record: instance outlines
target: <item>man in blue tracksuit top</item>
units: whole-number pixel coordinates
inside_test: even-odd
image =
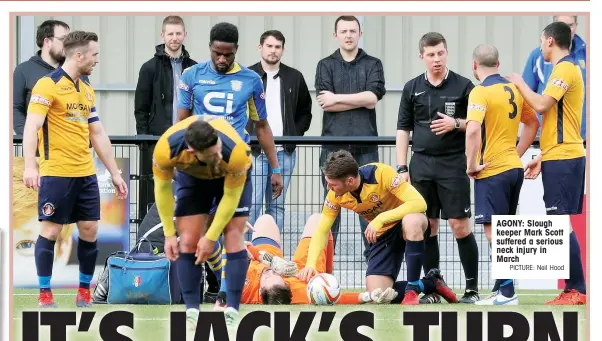
[[[538,46],[530,54],[524,69],[522,77],[532,90],[540,94],[542,93],[548,80],[553,68],[552,64],[544,61],[542,54]],[[576,34],[577,22],[577,16],[555,16],[553,21],[559,21],[568,24],[571,28],[572,38],[572,42],[570,50],[570,55],[581,68],[584,83],[586,83],[586,45],[584,40]],[[582,116],[581,136],[585,141],[586,137],[586,115],[585,94]],[[541,131],[541,127],[537,135],[539,137]],[[541,116],[538,117],[541,123]]]

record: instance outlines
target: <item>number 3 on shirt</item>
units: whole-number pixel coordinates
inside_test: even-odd
[[[514,103],[515,97],[515,95],[513,91],[510,87],[506,86],[504,86],[504,90],[510,93],[510,97],[509,102],[512,106],[512,112],[509,113],[509,117],[510,119],[514,119],[517,115],[517,106],[515,102]]]

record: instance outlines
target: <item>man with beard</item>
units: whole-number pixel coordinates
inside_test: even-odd
[[[28,60],[18,65],[15,69],[13,75],[13,129],[16,134],[22,135],[26,119],[26,111],[31,95],[32,89],[38,80],[53,71],[64,62],[65,58],[63,50],[63,38],[70,30],[69,25],[64,22],[55,20],[46,20],[37,28],[36,39],[36,43],[40,50],[32,57]],[[87,76],[82,76],[83,81],[87,81]]]
[[[163,20],[161,37],[164,43],[156,46],[156,54],[141,66],[135,94],[135,114],[137,134],[142,135],[151,135],[160,136],[177,120],[178,84],[183,70],[197,63],[190,56],[183,44],[186,37],[185,23],[180,16],[168,16]]]
[[[77,223],[78,229],[77,255],[79,262],[79,287],[76,299],[77,307],[91,307],[90,283],[93,277],[98,253],[97,244],[98,221],[100,217],[100,195],[94,160],[89,145],[90,141],[98,157],[109,171],[118,199],[125,199],[128,193],[127,186],[121,175],[113,156],[111,143],[100,120],[95,104],[96,100],[94,89],[89,83],[80,79],[81,75],[90,75],[98,61],[98,36],[92,32],[75,31],[66,35],[64,41],[65,61],[63,65],[38,81],[33,88],[23,135],[23,152],[25,164],[23,179],[25,186],[38,191],[38,207],[40,226],[40,234],[35,244],[35,260],[40,289],[39,302],[41,308],[55,306],[51,286],[55,244],[64,225]],[[40,152],[39,172],[36,162],[36,144]]]
[[[312,100],[305,80],[301,72],[280,62],[284,50],[285,38],[281,32],[276,30],[271,30],[263,33],[260,37],[259,51],[261,55],[261,60],[249,68],[258,73],[262,80],[266,93],[266,99],[267,119],[272,130],[274,136],[303,136],[310,126],[312,118]],[[254,199],[249,220],[252,225],[260,215],[264,199],[266,204],[265,213],[273,217],[280,231],[283,231],[285,208],[284,203],[288,186],[296,163],[296,146],[292,144],[277,147],[277,155],[283,179],[283,192],[276,200],[264,193],[271,193],[271,183],[267,180],[273,171],[269,164],[265,153],[258,147],[252,147],[254,159],[253,175],[254,189]],[[249,122],[246,129],[250,134],[254,134],[253,124]]]
[[[199,313],[202,273],[197,265],[210,259],[218,239],[223,231],[229,272],[226,273],[227,287],[227,308],[225,312],[227,323],[232,324],[237,322],[241,297],[248,265],[243,235],[252,199],[252,188],[250,174],[252,163],[250,148],[237,132],[224,118],[195,115],[177,123],[166,131],[159,140],[153,156],[153,170],[158,212],[162,222],[165,239],[164,247],[167,258],[176,262],[179,280],[185,305],[189,328],[195,329]],[[214,203],[218,203],[214,218],[205,233],[206,225]],[[177,185],[175,201],[172,186],[172,180],[175,169]],[[175,214],[179,238],[179,246],[173,219]]]

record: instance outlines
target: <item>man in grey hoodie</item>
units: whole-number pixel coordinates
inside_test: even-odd
[[[55,20],[46,20],[37,28],[36,39],[36,43],[40,50],[28,60],[18,65],[15,69],[13,75],[13,128],[16,134],[22,135],[27,115],[26,111],[30,98],[32,89],[38,80],[53,71],[63,63],[65,59],[63,48],[63,37],[70,32],[70,26],[64,22]]]

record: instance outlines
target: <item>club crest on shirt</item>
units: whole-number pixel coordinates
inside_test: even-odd
[[[233,91],[239,91],[241,90],[243,85],[242,81],[238,80],[233,80],[229,83],[231,83],[231,87]]]
[[[55,210],[55,208],[53,204],[51,203],[45,203],[42,208],[42,213],[46,216],[51,216],[54,214]]]
[[[377,194],[375,193],[370,193],[368,197],[370,202],[377,203],[379,200],[379,198]]]
[[[448,116],[452,117],[455,115],[456,107],[456,103],[454,102],[445,102],[445,114]]]
[[[401,174],[397,174],[390,186],[392,190],[393,189],[396,188],[403,182],[403,178]]]

